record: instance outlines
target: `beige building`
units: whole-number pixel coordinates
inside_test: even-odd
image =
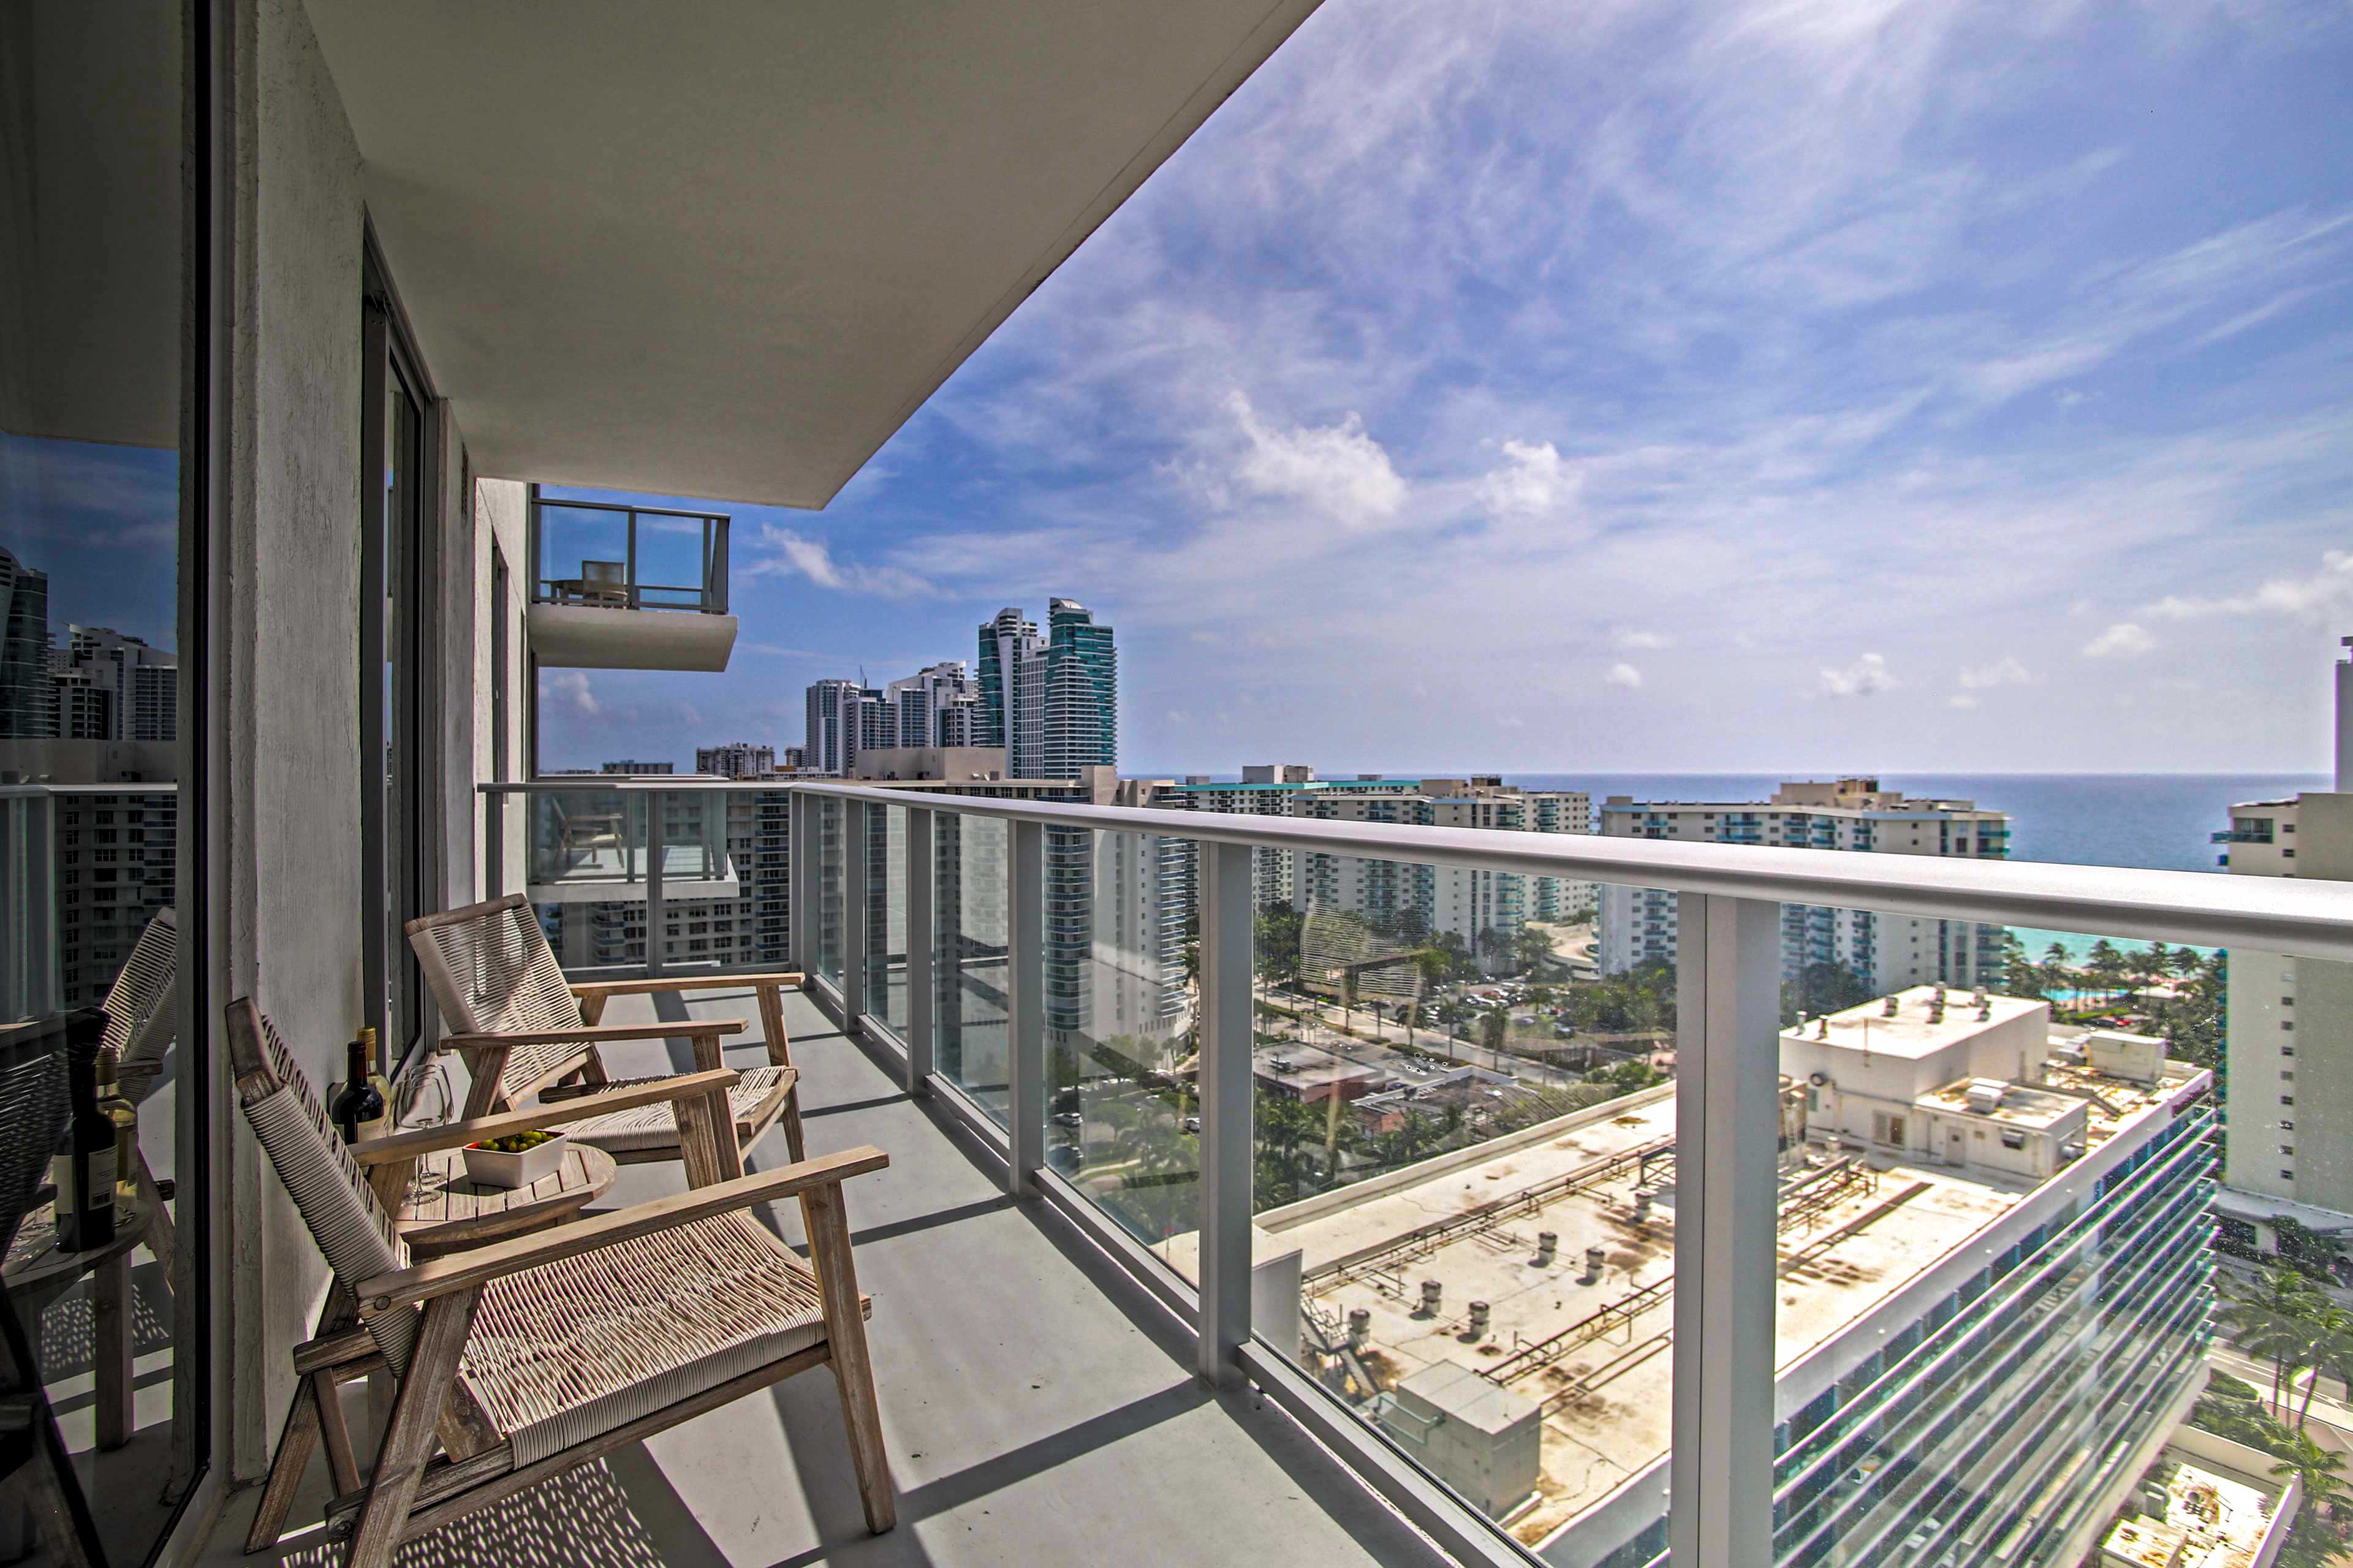
[[[2224,1098],[2229,1152],[2218,1208],[2228,1217],[2258,1226],[2280,1215],[2318,1229],[2353,1234],[2353,966],[2245,948],[2229,955],[2227,1037],[2231,1067]],[[2221,864],[2233,875],[2353,880],[2353,783],[2347,751],[2353,739],[2353,658],[2335,664],[2338,769],[2336,791],[2232,805],[2229,826],[2213,834]]]

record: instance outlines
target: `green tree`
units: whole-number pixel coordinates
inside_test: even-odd
[[[1781,1021],[1785,1027],[1795,1024],[1800,1016],[1816,1016],[1854,1006],[1872,999],[1873,992],[1849,967],[1831,961],[1808,963],[1798,976],[1782,984]]]
[[[1278,901],[1259,913],[1255,922],[1255,960],[1259,975],[1272,984],[1295,984],[1301,973],[1301,940],[1305,920],[1289,902]]]
[[[2270,1467],[2270,1473],[2283,1478],[2294,1477],[2301,1479],[2306,1506],[2334,1508],[2352,1495],[2342,1473],[2348,1462],[2345,1454],[2323,1447],[2306,1432],[2294,1432],[2289,1451],[2281,1456],[2281,1462]]]
[[[2259,1281],[2251,1284],[2225,1276],[2220,1292],[2222,1301],[2215,1319],[2249,1354],[2273,1362],[2272,1405],[2279,1408],[2292,1367],[2307,1366],[2316,1340],[2311,1327],[2327,1300],[2299,1271],[2286,1266],[2267,1267]]]
[[[1501,1051],[1508,1037],[1510,1012],[1507,1005],[1499,1005],[1487,1010],[1481,1021],[1481,1038],[1483,1045],[1492,1051]]]

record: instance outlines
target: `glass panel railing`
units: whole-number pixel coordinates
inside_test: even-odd
[[[728,519],[725,515],[681,512],[549,499],[536,504],[533,519],[538,576],[533,590],[533,602],[565,606],[638,610],[725,611]]]
[[[908,1026],[907,964],[906,808],[895,806],[869,807],[867,812],[869,844],[865,999],[868,1012],[903,1041]]]
[[[533,888],[575,889],[642,884],[646,875],[646,796],[615,790],[532,792],[526,877]]]
[[[1670,951],[1604,974],[1597,967],[1591,886],[1304,852],[1271,852],[1255,862],[1253,1331],[1474,1510],[1528,1548],[1556,1544],[1565,1563],[1642,1562],[1663,1547],[1672,1396],[1675,976]],[[1192,1274],[1198,1237],[1184,1233],[1160,1246],[1179,1272]]]
[[[1194,1082],[1198,1068],[1189,894],[1194,858],[1192,842],[1155,835],[1048,827],[1043,835],[1043,1007],[1045,1015],[1049,1167],[1068,1177],[1132,1236],[1151,1246],[1196,1229],[1199,1222],[1199,1108]]]
[[[2211,1320],[2217,1092],[2229,960],[2216,952],[1880,912],[1783,906],[1783,993],[1778,1058],[1787,1098],[1777,1342],[1776,1562],[1788,1565],[1860,1562],[2067,1566],[2097,1555],[2126,1508],[2134,1531],[2209,1531],[2216,1521],[2154,1500],[2185,1457],[2167,1448],[2183,1404],[2204,1375]]]
[[[935,814],[934,846],[934,1069],[1002,1124],[1008,1105],[1008,830],[1002,822],[941,810]]]
[[[833,798],[817,797],[812,813],[817,837],[813,849],[817,858],[811,883],[816,889],[818,906],[812,913],[814,923],[809,947],[811,973],[839,991],[842,978],[842,905],[845,813],[843,803]]]

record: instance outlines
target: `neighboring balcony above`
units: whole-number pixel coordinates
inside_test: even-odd
[[[527,624],[531,649],[542,668],[623,668],[717,672],[726,669],[737,633],[737,617],[728,612],[728,516],[565,500],[537,500],[533,504],[531,531],[532,585]]]

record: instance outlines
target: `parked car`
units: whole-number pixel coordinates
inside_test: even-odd
[[[1056,1124],[1066,1128],[1076,1129],[1082,1127],[1084,1119],[1081,1112],[1073,1110],[1056,1113],[1052,1119]]]
[[[1943,1527],[1940,1521],[1933,1517],[1924,1517],[1903,1542],[1903,1550],[1908,1553],[1916,1553],[1924,1550],[1941,1533]]]
[[[1198,1134],[1201,1131],[1201,1119],[1198,1116],[1187,1116],[1183,1119],[1184,1131],[1189,1133]]]

